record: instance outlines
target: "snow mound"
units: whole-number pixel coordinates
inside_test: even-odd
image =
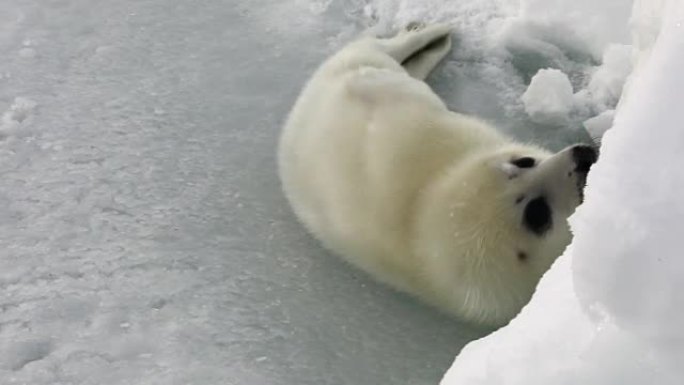
[[[681,192],[684,188],[684,174],[680,173],[681,145],[684,141],[684,110],[678,105],[684,95],[684,77],[680,69],[684,67],[684,3],[679,1],[651,2],[637,0],[634,6],[633,20],[645,20],[641,11],[647,10],[651,21],[660,21],[659,17],[651,17],[657,7],[663,15],[663,23],[657,40],[639,36],[640,31],[653,31],[637,23],[635,43],[640,54],[637,70],[625,91],[630,97],[621,101],[616,113],[614,126],[604,137],[600,159],[589,175],[585,202],[570,220],[575,237],[573,242],[542,280],[531,302],[510,324],[487,337],[466,346],[442,381],[442,385],[535,384],[645,384],[676,385],[684,378],[684,335],[680,326],[684,323],[684,261],[681,257],[681,220],[684,210]],[[644,41],[655,41],[652,48],[643,46]]]
[[[573,90],[569,79],[564,73],[556,69],[541,69],[537,73],[532,79],[529,86],[526,91],[522,96],[525,110],[529,115],[533,121],[540,123],[565,121],[573,107]]]

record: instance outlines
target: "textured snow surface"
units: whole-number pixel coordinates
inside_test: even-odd
[[[681,329],[684,322],[684,261],[681,257],[681,220],[684,210],[681,192],[684,187],[684,176],[681,172],[684,112],[680,103],[684,95],[684,3],[676,0],[652,1],[645,0],[634,3],[632,18],[638,66],[616,112],[614,124],[603,139],[601,157],[590,173],[585,202],[571,219],[575,240],[542,280],[532,301],[510,325],[483,339],[466,346],[442,381],[443,385],[534,384],[649,384],[670,385],[681,384],[684,377],[684,334]]]
[[[483,331],[464,326],[378,284],[324,252],[305,232],[290,213],[277,180],[274,156],[280,125],[306,77],[325,56],[362,29],[364,3],[317,1],[203,1],[123,0],[94,2],[90,0],[1,0],[0,9],[0,385],[133,384],[339,384],[436,383],[465,342],[483,335]]]

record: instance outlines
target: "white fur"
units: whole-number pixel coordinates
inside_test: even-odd
[[[565,219],[579,203],[575,179],[568,176],[574,166],[567,150],[553,155],[539,148],[515,143],[480,120],[450,111],[439,98],[422,80],[450,49],[449,28],[439,25],[410,29],[390,39],[363,38],[348,45],[325,62],[312,77],[300,95],[283,130],[279,150],[279,168],[284,190],[296,214],[309,230],[328,248],[380,280],[449,312],[472,321],[499,324],[508,320],[528,301],[540,277],[569,242],[570,236]],[[532,234],[522,226],[522,212],[525,202],[515,203],[523,195],[528,199],[539,193],[549,194],[554,214],[553,228],[543,236]],[[521,156],[533,156],[542,162],[533,169],[512,169],[509,160]],[[529,258],[521,261],[517,256],[521,251]],[[435,42],[428,50],[420,51],[429,42]]]

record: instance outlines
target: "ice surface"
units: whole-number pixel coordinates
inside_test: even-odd
[[[637,69],[617,109],[613,128],[606,133],[601,150],[601,157],[590,173],[585,202],[570,220],[575,237],[571,245],[542,280],[531,302],[510,325],[464,348],[441,383],[446,385],[527,384],[681,384],[684,373],[684,337],[681,326],[684,322],[684,262],[681,257],[681,219],[684,209],[680,193],[684,187],[684,176],[680,171],[681,145],[684,141],[684,110],[679,106],[684,88],[684,50],[684,3],[675,1],[637,1],[634,5],[635,45],[639,53]],[[655,27],[650,22],[662,27],[656,39],[652,38]]]
[[[279,127],[306,77],[326,55],[363,28],[362,2],[286,1],[198,2],[147,0],[93,2],[89,0],[5,0],[0,4],[0,176],[0,384],[49,384],[255,384],[264,385],[325,384],[436,383],[464,343],[483,334],[379,285],[322,250],[305,232],[290,212],[280,190],[274,159]]]
[[[573,89],[569,79],[564,73],[556,69],[541,69],[532,78],[527,90],[523,93],[522,98],[525,110],[532,120],[539,123],[562,123],[567,119],[573,107]]]

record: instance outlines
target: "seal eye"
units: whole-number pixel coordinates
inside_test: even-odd
[[[524,210],[523,217],[523,224],[527,229],[536,234],[541,236],[551,228],[552,222],[552,215],[550,207],[545,197],[539,197],[529,201]]]
[[[511,161],[511,165],[512,164],[519,168],[531,168],[535,166],[536,162],[534,158],[530,157],[523,157],[521,158],[515,159]]]

